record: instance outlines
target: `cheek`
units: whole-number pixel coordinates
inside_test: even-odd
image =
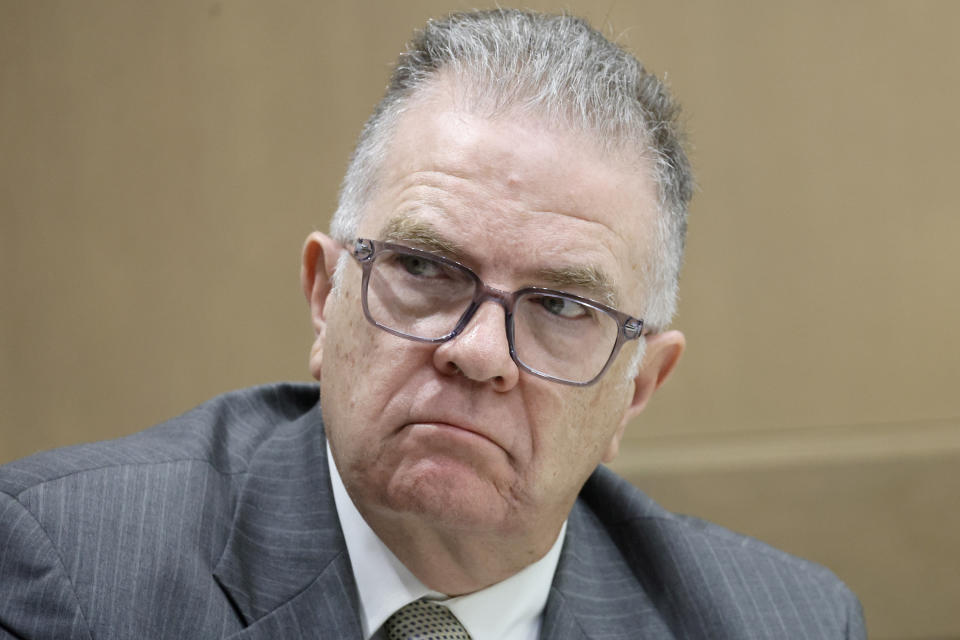
[[[341,438],[346,418],[354,415],[358,406],[363,407],[364,383],[370,376],[369,368],[372,337],[363,325],[365,320],[359,307],[359,301],[348,293],[338,296],[327,306],[327,326],[324,337],[320,380],[321,386],[321,404],[326,428],[331,441],[336,445]]]
[[[364,316],[358,291],[349,289],[333,298],[328,308],[327,323],[323,346],[322,381],[328,382],[326,397],[330,399],[350,398],[367,393],[367,387],[385,367],[389,362],[382,344],[383,338],[390,336],[369,323]]]
[[[624,406],[622,401],[623,385],[608,388],[562,389],[571,393],[547,400],[540,412],[531,407],[530,413],[540,424],[535,442],[539,464],[548,474],[556,477],[558,481],[576,483],[584,481],[602,459],[612,438],[617,431]]]
[[[342,441],[351,447],[353,442],[366,441],[366,446],[370,445],[369,438],[375,438],[384,421],[396,413],[396,406],[406,402],[406,390],[410,389],[429,359],[416,343],[393,336],[377,328],[365,319],[358,297],[349,293],[340,297],[330,309],[324,346],[321,382],[321,402],[327,428],[333,442]]]

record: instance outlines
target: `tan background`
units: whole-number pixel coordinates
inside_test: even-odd
[[[656,71],[665,73],[687,108],[701,190],[693,206],[679,325],[689,336],[689,351],[675,377],[631,431],[617,468],[669,507],[718,521],[829,565],[862,597],[873,638],[960,638],[960,414],[957,184],[960,180],[960,2],[679,3],[606,1],[563,4],[616,34]],[[231,388],[279,379],[305,379],[310,330],[297,282],[300,242],[311,229],[325,228],[350,147],[405,39],[426,17],[469,4],[439,1],[387,3],[0,0],[0,463],[43,448],[131,433]]]

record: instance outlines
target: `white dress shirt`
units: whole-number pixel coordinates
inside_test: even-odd
[[[335,502],[358,591],[360,609],[359,615],[365,640],[386,638],[381,626],[398,609],[415,600],[426,597],[443,604],[451,610],[474,640],[537,640],[542,622],[542,616],[558,561],[566,529],[565,522],[556,541],[544,557],[507,579],[471,594],[451,598],[427,588],[399,561],[364,520],[346,491],[328,445],[327,453]]]

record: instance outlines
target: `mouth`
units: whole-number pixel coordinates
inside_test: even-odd
[[[430,420],[413,422],[405,424],[405,429],[409,430],[412,435],[421,435],[433,438],[450,438],[465,446],[476,446],[480,445],[487,446],[493,445],[499,449],[504,449],[501,445],[480,430],[470,425],[441,421]]]

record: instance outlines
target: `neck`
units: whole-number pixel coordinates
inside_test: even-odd
[[[544,557],[556,541],[562,526],[562,521],[549,535],[540,537],[520,535],[506,536],[501,532],[487,534],[460,530],[448,531],[421,521],[416,515],[371,512],[360,512],[376,534],[407,568],[429,589],[451,596],[465,595],[503,581]]]

